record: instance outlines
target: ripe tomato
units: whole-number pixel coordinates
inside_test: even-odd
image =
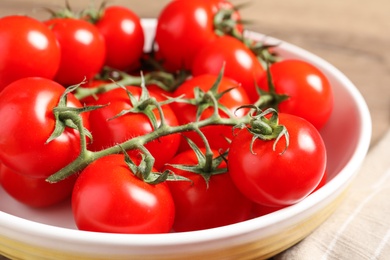
[[[107,106],[97,110],[91,111],[89,116],[90,130],[93,136],[93,141],[90,146],[91,149],[97,151],[123,142],[132,138],[152,132],[154,129],[150,119],[143,113],[129,113],[115,118],[121,111],[131,109],[132,105],[126,91],[122,87],[108,92],[100,94],[98,99],[95,104]],[[159,169],[169,160],[175,155],[180,144],[180,134],[174,134],[159,138],[146,144],[145,146],[155,158],[155,167]],[[165,118],[168,125],[174,126],[178,125],[178,121],[170,106],[164,105],[162,107]],[[140,98],[142,88],[134,86],[125,87],[131,92],[136,99]],[[160,116],[156,108],[152,110],[156,117],[158,126],[160,123]],[[158,100],[164,100],[159,95],[149,91],[150,95]]]
[[[105,8],[102,15],[95,25],[103,36],[106,44],[106,56],[105,65],[118,70],[126,71],[137,66],[139,61],[143,54],[144,40],[144,33],[141,24],[140,18],[131,10],[122,6],[110,6]]]
[[[155,40],[156,48],[156,58],[163,60],[163,66],[169,71],[174,71],[182,69],[191,70],[193,61],[196,56],[198,51],[212,42],[218,37],[214,19],[216,14],[222,9],[233,9],[233,13],[231,19],[237,23],[235,28],[238,32],[242,32],[242,25],[236,22],[240,21],[240,15],[238,11],[234,9],[233,5],[227,1],[223,0],[194,0],[190,1],[182,0],[170,1],[159,14]]]
[[[194,59],[192,67],[192,72],[194,76],[210,73],[216,75],[218,75],[223,65],[225,64],[224,76],[229,77],[241,83],[251,100],[251,102],[257,101],[258,96],[255,84],[263,74],[264,70],[261,64],[255,56],[244,43],[230,36],[224,36],[219,38],[199,51]]]
[[[228,164],[229,170],[234,181],[237,186],[245,195],[256,203],[273,207],[287,206],[299,202],[312,192],[320,182],[324,174],[326,163],[326,151],[324,143],[317,129],[305,119],[289,114],[279,113],[279,122],[287,128],[289,135],[289,147],[284,151],[287,141],[283,138],[278,141],[274,152],[273,147],[275,140],[265,141],[257,139],[254,143],[251,152],[250,147],[253,135],[246,128],[239,131],[233,140],[228,155]]]
[[[233,115],[240,117],[244,116],[246,111],[244,108],[236,112],[236,109],[242,105],[250,103],[249,98],[243,88],[235,81],[227,77],[223,77],[218,87],[218,93],[221,93],[230,89],[232,89],[223,95],[218,101]],[[194,90],[196,87],[205,92],[209,91],[216,81],[218,76],[210,74],[204,74],[192,78],[186,81],[181,85],[177,89],[172,95],[177,97],[183,95],[184,97],[189,99],[194,98]],[[218,150],[220,149],[225,150],[229,147],[229,143],[226,138],[232,139],[232,126],[220,125],[212,125],[201,128],[201,129],[209,142],[211,148]],[[175,102],[170,105],[174,111],[178,111],[176,115],[180,124],[185,124],[197,121],[197,106],[191,104],[179,102]],[[199,147],[204,147],[204,143],[198,134],[194,132],[184,132],[183,135],[191,139]],[[214,111],[214,107],[212,106],[205,109],[201,115],[200,119],[205,119],[211,117]],[[185,150],[189,148],[186,139],[182,138],[181,146],[180,150]],[[230,117],[225,112],[219,109],[219,113],[221,117],[226,118]]]
[[[324,74],[317,68],[308,62],[300,60],[289,59],[274,63],[270,67],[270,72],[272,76],[272,80],[277,94],[285,94],[290,97],[279,104],[278,108],[280,112],[293,114],[304,118],[313,124],[317,129],[321,129],[325,125],[329,118],[333,109],[333,92],[330,83]],[[261,89],[269,91],[269,87],[266,73],[258,80],[258,85]]]
[[[260,204],[254,203],[252,210],[252,217],[257,217],[265,215],[279,210],[286,207],[287,206],[279,206],[273,207],[267,206]],[[315,192],[316,191],[325,185],[327,181],[327,173],[326,170],[320,182],[317,186],[311,193]]]
[[[174,157],[165,168],[171,170],[177,175],[185,177],[192,181],[171,181],[167,182],[175,202],[176,214],[173,226],[173,230],[177,232],[190,231],[198,230],[217,227],[235,223],[249,219],[252,206],[252,202],[248,199],[237,189],[232,180],[229,172],[211,175],[207,186],[205,179],[199,174],[187,171],[177,169],[171,166],[173,164],[183,164],[187,166],[197,165],[198,161],[194,151],[192,150],[187,150]],[[222,162],[218,168],[226,168],[226,163]],[[219,156],[217,151],[213,151],[215,156]]]
[[[36,19],[26,16],[11,15],[0,18],[0,91],[7,85],[14,81],[25,77],[36,76],[51,79],[56,75],[60,62],[60,49],[55,36],[46,26]]]
[[[46,181],[45,178],[36,178],[22,175],[8,168],[0,163],[0,183],[6,192],[12,197],[25,205],[40,208],[52,206],[63,201],[70,196],[77,176],[73,175],[62,181],[53,184]]]
[[[194,0],[190,1],[184,0],[176,0],[168,3],[164,8],[159,15],[156,30],[155,43],[157,46],[156,55],[158,59],[162,59],[164,67],[169,71],[173,71],[181,69],[191,69],[193,60],[198,50],[215,40],[217,36],[214,32],[213,19],[213,13],[212,6],[208,1],[202,0]]]
[[[30,77],[15,81],[6,87],[0,94],[0,117],[2,121],[2,125],[0,128],[0,161],[12,170],[24,175],[37,178],[45,178],[53,174],[74,160],[80,154],[80,137],[78,131],[67,127],[63,133],[57,138],[46,144],[47,139],[51,136],[55,126],[55,118],[53,112],[53,108],[57,106],[60,97],[66,88],[51,80],[37,77]],[[70,93],[67,99],[67,105],[71,107],[82,107],[79,101]],[[85,113],[83,118],[86,128],[88,123]]]
[[[78,228],[82,230],[102,232],[119,233],[165,233],[170,231],[174,220],[175,210],[174,203],[169,189],[165,183],[151,185],[136,177],[125,163],[123,155],[110,155],[99,159],[92,163],[83,170],[76,182],[72,196],[72,207],[74,218]]]
[[[45,21],[45,23],[54,33],[60,45],[61,53],[61,60],[60,67],[54,79],[61,84],[67,86],[77,84],[81,82],[85,79],[88,80],[95,76],[103,67],[106,55],[105,42],[103,37],[95,26],[84,20],[69,18],[55,18]]]

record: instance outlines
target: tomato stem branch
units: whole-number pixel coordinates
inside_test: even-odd
[[[194,131],[205,126],[218,124],[223,125],[233,125],[249,123],[250,117],[236,118],[224,118],[212,116],[212,117],[182,125],[176,126],[170,126],[166,124],[162,125],[154,131],[144,135],[133,138],[122,143],[99,151],[94,152],[90,151],[85,148],[86,144],[84,140],[82,143],[82,150],[79,156],[72,162],[60,170],[49,177],[47,181],[52,183],[60,181],[84,169],[87,165],[100,158],[108,155],[121,153],[123,150],[129,150],[136,149],[143,146],[149,142],[167,135],[189,131]],[[86,136],[83,126],[81,122],[77,124],[80,129],[80,137],[85,140]]]

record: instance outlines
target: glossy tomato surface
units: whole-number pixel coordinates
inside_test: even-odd
[[[289,59],[274,63],[270,67],[270,72],[272,76],[272,82],[275,88],[276,94],[286,94],[289,98],[278,105],[279,112],[293,114],[304,118],[313,124],[317,129],[321,129],[327,122],[333,110],[333,104],[334,102],[332,86],[326,76],[317,68],[313,65],[305,61]],[[258,82],[258,86],[264,90],[269,90],[269,82],[265,72]]]
[[[34,76],[52,79],[55,75],[59,67],[61,55],[59,45],[55,36],[43,23],[31,17],[19,15],[11,15],[0,18],[0,91],[7,85],[14,81],[24,77],[30,77]]]
[[[67,86],[81,83],[84,80],[88,80],[95,76],[103,67],[106,55],[106,51],[104,38],[93,24],[83,20],[71,18],[53,18],[44,22],[55,35],[59,43],[61,51],[61,60],[59,69],[54,79],[61,84]]]
[[[228,172],[212,175],[207,183],[204,177],[200,174],[189,171],[176,169],[168,164],[165,169],[170,169],[177,175],[188,178],[191,181],[172,181],[168,182],[175,204],[176,210],[176,215],[173,227],[174,231],[178,232],[199,230],[217,227],[235,223],[248,219],[252,206],[252,202],[241,193],[234,184]],[[193,150],[188,150],[178,154],[169,164],[182,164],[187,166],[196,165],[198,161]],[[224,161],[219,166],[219,168],[227,167]],[[213,150],[214,155],[218,157],[218,151]]]
[[[72,128],[66,127],[64,132],[57,138],[46,144],[46,142],[54,130],[56,121],[53,112],[53,108],[57,106],[61,95],[66,90],[63,86],[51,80],[37,77],[19,79],[7,86],[0,94],[0,117],[2,120],[2,125],[0,128],[0,161],[13,170],[21,174],[38,178],[45,178],[61,169],[76,158],[80,152],[80,136],[78,131]],[[82,107],[79,101],[70,93],[67,99],[67,106],[81,108]],[[82,117],[86,127],[88,127],[88,122],[87,117],[84,113]]]
[[[101,18],[97,21],[95,25],[103,36],[105,40],[106,48],[106,54],[105,65],[118,70],[126,71],[135,67],[138,66],[139,61],[143,53],[144,41],[144,33],[142,28],[140,19],[137,14],[127,7],[121,6],[110,6],[105,8]]]
[[[230,36],[224,36],[217,39],[199,51],[194,59],[192,66],[192,73],[196,76],[208,73],[218,75],[223,67],[224,65],[224,76],[231,78],[240,83],[247,93],[251,100],[253,102],[257,101],[258,96],[256,88],[256,83],[263,74],[264,69],[257,58],[244,43],[237,39]]]
[[[73,175],[65,180],[55,183],[48,183],[45,178],[37,178],[23,175],[8,168],[0,163],[0,184],[8,194],[16,200],[25,205],[36,208],[43,208],[55,205],[70,197],[77,175]]]
[[[170,231],[174,220],[175,210],[172,197],[166,183],[161,183],[156,185],[148,184],[134,175],[126,164],[123,155],[110,155],[97,160],[84,169],[80,175],[75,185],[72,196],[72,207],[74,218],[79,229],[83,230],[100,232],[121,233],[166,233]]]
[[[214,41],[217,37],[214,32],[213,19],[213,3],[203,0],[177,0],[169,2],[159,14],[156,30],[155,42],[156,46],[156,57],[163,62],[163,66],[169,71],[173,71],[181,69],[185,69],[190,70],[195,56],[200,49]]]
[[[306,120],[294,115],[279,113],[279,123],[285,126],[288,132],[289,143],[286,150],[286,139],[283,137],[278,141],[274,151],[273,148],[275,140],[264,141],[258,139],[253,143],[253,147],[251,152],[251,144],[253,136],[247,129],[241,129],[233,139],[228,156],[228,166],[232,177],[238,188],[249,198],[255,202],[266,206],[275,207],[285,206],[297,203],[310,194],[318,185],[323,177],[325,171],[327,154],[325,146],[321,136],[316,128]]]

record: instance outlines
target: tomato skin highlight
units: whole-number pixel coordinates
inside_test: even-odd
[[[52,110],[58,103],[60,97],[66,89],[63,86],[51,80],[37,77],[25,78],[15,81],[6,87],[0,94],[0,114],[3,124],[0,128],[0,161],[5,165],[15,171],[27,176],[38,178],[46,178],[61,169],[75,159],[80,154],[80,137],[78,131],[67,127],[64,132],[59,137],[48,143],[45,142],[51,135],[55,127],[55,119]],[[68,96],[67,105],[71,107],[83,107],[71,92]],[[87,115],[83,114],[82,116],[84,124],[88,129],[88,122]]]
[[[61,56],[60,48],[55,36],[44,24],[37,20],[27,16],[11,15],[0,18],[0,91],[7,85],[16,80],[26,77],[31,77],[35,76],[53,79],[59,67]]]
[[[163,66],[169,71],[174,71],[182,69],[191,70],[193,60],[199,50],[216,39],[217,37],[214,32],[213,19],[213,4],[207,1],[201,0],[175,0],[166,5],[164,9],[160,12],[156,29],[155,41],[157,46],[156,53],[156,57],[163,62]]]
[[[197,160],[193,150],[187,150],[175,156],[164,169],[172,170],[175,174],[189,179],[192,181],[169,181],[168,185],[172,194],[175,203],[176,213],[175,221],[172,228],[176,232],[181,232],[199,230],[217,227],[235,223],[249,219],[252,206],[252,202],[243,195],[235,186],[228,172],[211,176],[207,187],[205,179],[199,174],[177,169],[169,165],[172,164],[197,165]],[[220,166],[221,169],[227,165],[224,162]],[[219,155],[217,151],[213,151],[215,156]]]
[[[279,154],[285,149],[285,139],[283,138],[278,141],[275,152],[273,146],[275,140],[268,141],[256,140],[253,145],[253,154],[250,150],[250,144],[252,139],[252,135],[246,128],[239,131],[233,140],[231,146],[228,156],[229,159],[228,166],[233,180],[239,189],[250,199],[256,203],[271,207],[277,207],[290,205],[299,202],[312,192],[319,184],[324,174],[326,165],[326,151],[324,143],[317,129],[307,121],[294,115],[279,113],[279,123],[287,128],[289,135],[289,145],[283,154]]]
[[[75,185],[72,196],[72,209],[76,223],[79,229],[83,230],[99,232],[122,233],[142,234],[151,233],[166,233],[170,231],[174,220],[175,210],[173,199],[166,183],[162,183],[154,185],[149,184],[139,179],[133,174],[125,163],[123,155],[110,155],[99,159],[91,164],[82,171]]]
[[[84,20],[69,18],[54,18],[44,22],[52,31],[55,35],[59,43],[61,52],[61,60],[59,69],[54,79],[61,84],[65,86],[68,86],[81,83],[84,80],[88,80],[95,76],[103,67],[106,55],[106,51],[105,42],[103,37],[95,26]]]
[[[144,33],[140,19],[132,10],[122,6],[110,6],[105,8],[102,16],[95,25],[104,38],[106,45],[106,56],[105,65],[122,71],[127,71],[138,66],[139,61],[143,54],[144,40]]]
[[[278,108],[280,112],[293,114],[304,118],[314,125],[317,129],[321,129],[329,119],[333,110],[333,91],[330,82],[320,70],[308,62],[294,59],[287,59],[275,63],[270,66],[270,70],[276,93],[289,95],[288,99],[280,103]],[[258,87],[268,92],[268,82],[266,73],[258,80]]]
[[[23,175],[8,168],[0,163],[0,184],[9,195],[21,203],[28,206],[36,208],[46,208],[57,204],[70,197],[77,176],[73,175],[62,181],[55,183],[49,183],[43,178],[36,178]]]

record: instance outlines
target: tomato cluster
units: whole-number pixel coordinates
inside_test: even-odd
[[[69,11],[53,12],[49,19],[42,21],[26,16],[12,15],[0,18],[0,116],[2,123],[0,130],[0,182],[5,191],[19,202],[32,207],[48,207],[70,198],[75,222],[80,230],[120,233],[158,233],[192,231],[228,225],[262,215],[299,202],[326,183],[326,149],[319,131],[329,119],[333,106],[332,88],[324,73],[307,61],[278,58],[277,48],[246,38],[239,9],[227,0],[176,0],[168,3],[159,13],[152,50],[144,52],[145,37],[140,18],[126,6],[102,6],[98,9],[85,10],[77,14]]]

